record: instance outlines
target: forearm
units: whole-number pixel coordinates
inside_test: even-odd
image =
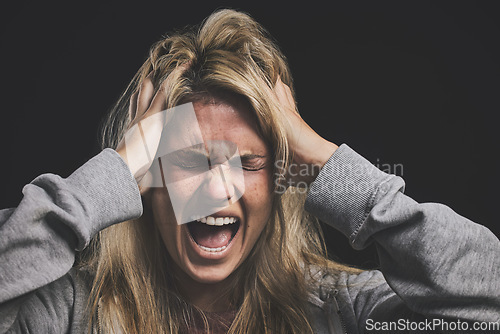
[[[460,216],[444,205],[436,204],[420,204],[403,194],[404,184],[403,179],[381,172],[345,145],[340,147],[325,165],[311,188],[306,205],[306,209],[347,236],[355,249],[362,249],[371,242],[375,242],[379,255],[382,272],[391,287],[414,312],[430,316],[476,320],[495,320],[500,312],[500,258],[500,242],[488,229]]]
[[[127,167],[115,151],[105,150],[85,164],[66,179],[48,173],[39,177],[23,188],[23,199],[17,208],[0,211],[0,279],[0,303],[34,290],[58,279],[68,272],[73,264],[76,250],[82,250],[98,231],[115,223],[140,216],[142,209],[139,192],[136,184]]]

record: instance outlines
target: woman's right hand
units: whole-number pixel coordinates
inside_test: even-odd
[[[166,126],[166,105],[167,91],[172,81],[183,73],[188,65],[181,65],[174,69],[154,94],[154,86],[149,76],[145,79],[140,87],[139,91],[133,94],[130,99],[129,110],[131,121],[129,127],[121,141],[116,148],[117,153],[123,158],[137,182],[142,194],[146,191],[151,177],[148,171],[152,164],[159,146],[163,128]]]

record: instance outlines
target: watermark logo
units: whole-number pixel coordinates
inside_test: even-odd
[[[355,193],[365,193],[373,190],[373,181],[372,177],[376,177],[381,172],[398,176],[403,176],[403,164],[399,163],[395,164],[383,163],[377,158],[376,163],[372,164],[366,163],[345,163],[339,164],[328,170],[330,180],[342,180],[345,182],[339,183],[330,182],[315,186],[316,191],[325,192],[332,194]],[[290,189],[294,192],[302,193],[306,193],[310,191],[312,180],[313,182],[320,172],[319,166],[307,164],[298,164],[292,163],[285,167],[284,161],[279,160],[274,163],[275,170],[274,179],[275,192],[283,194]]]
[[[391,174],[403,177],[403,164],[401,163],[390,163],[384,162],[377,158],[375,164],[374,162],[374,166],[378,168],[380,170],[388,174]]]
[[[399,319],[396,321],[376,321],[372,319],[367,319],[365,326],[367,332],[380,333],[409,332],[419,332],[423,331],[440,333],[445,332],[475,333],[496,332],[500,331],[500,322],[481,322],[477,321],[473,322],[467,322],[459,319],[455,320],[447,320],[436,318],[434,319],[426,319],[423,321],[411,321],[407,319]]]

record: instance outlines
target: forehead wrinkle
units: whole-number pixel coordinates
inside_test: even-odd
[[[257,120],[251,109],[246,106],[236,105],[230,102],[221,100],[211,101],[216,103],[206,103],[209,101],[198,101],[193,102],[196,115],[200,128],[203,141],[208,150],[207,140],[225,140],[236,144],[241,157],[243,152],[246,154],[255,154],[268,155],[269,146],[261,131]],[[263,143],[262,149],[259,143]]]

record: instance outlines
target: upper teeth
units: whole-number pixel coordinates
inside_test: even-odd
[[[237,219],[238,218],[232,217],[214,217],[208,216],[210,217],[205,217],[194,219],[195,220],[199,222],[204,223],[208,225],[214,225],[219,226],[236,223]]]

